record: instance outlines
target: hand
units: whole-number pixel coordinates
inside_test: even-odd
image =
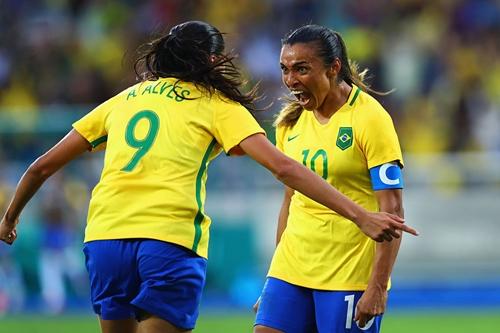
[[[390,241],[394,238],[401,238],[400,230],[418,236],[418,232],[412,228],[404,224],[404,219],[395,215],[384,212],[375,213],[367,212],[364,215],[357,219],[356,223],[363,233],[377,242]]]
[[[19,220],[17,219],[13,222],[7,222],[5,216],[0,224],[0,239],[9,245],[12,245],[15,240],[16,240],[17,236],[16,225],[18,224]]]
[[[253,306],[253,309],[254,313],[257,313],[258,309],[259,309],[260,301],[261,300],[260,295],[259,297]]]
[[[375,316],[383,314],[385,310],[386,306],[387,296],[387,292],[386,288],[380,287],[372,287],[368,286],[368,287],[358,302],[356,306],[355,318],[354,318],[359,328],[364,328],[367,323]]]

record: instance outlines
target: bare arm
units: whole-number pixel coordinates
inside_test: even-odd
[[[281,239],[282,235],[287,225],[288,218],[289,214],[289,210],[291,199],[294,193],[293,189],[287,186],[285,186],[284,197],[282,205],[280,211],[278,221],[276,237],[276,244],[277,246]]]
[[[245,153],[272,172],[276,178],[289,187],[298,191],[321,204],[335,211],[341,215],[352,221],[368,236],[377,241],[389,241],[393,238],[401,237],[397,230],[401,230],[416,235],[418,234],[415,230],[403,224],[404,220],[396,216],[385,213],[372,213],[368,212],[363,208],[338,191],[320,177],[299,163],[288,157],[271,144],[263,134],[255,134],[243,140],[239,145]]]
[[[367,288],[357,305],[355,320],[359,320],[359,326],[364,327],[365,323],[374,316],[384,313],[386,307],[388,282],[400,247],[401,237],[391,242],[376,243],[376,249],[371,276]],[[402,201],[402,190],[399,189],[395,190],[383,190],[375,192],[379,204],[380,210],[404,217]]]
[[[15,228],[18,222],[19,216],[25,206],[45,181],[50,176],[66,164],[84,152],[90,150],[92,145],[75,130],[71,130],[64,138],[47,152],[30,165],[19,181],[13,197],[0,224],[0,239],[11,245],[17,236]]]

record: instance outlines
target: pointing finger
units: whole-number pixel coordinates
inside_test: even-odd
[[[418,231],[404,224],[396,224],[396,228],[408,233],[413,234],[411,235],[417,236],[419,235]]]

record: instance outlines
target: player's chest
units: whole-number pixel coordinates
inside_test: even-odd
[[[356,140],[356,128],[350,121],[339,121],[325,126],[318,126],[310,124],[300,124],[303,126],[296,126],[288,130],[283,139],[283,147],[285,154],[312,170],[325,179],[332,177],[337,177],[362,172],[366,172],[366,160],[365,156]]]

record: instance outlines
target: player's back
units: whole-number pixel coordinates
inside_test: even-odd
[[[194,223],[208,219],[203,213],[207,162],[222,151],[214,136],[214,112],[228,101],[224,101],[216,94],[209,98],[192,84],[169,78],[143,82],[129,88],[102,104],[73,126],[79,131],[94,133],[92,144],[95,148],[106,146],[104,166],[100,181],[94,190],[91,199],[85,240],[128,238],[152,238],[175,242],[188,247],[193,247]],[[186,235],[177,239],[172,239],[172,235]]]

